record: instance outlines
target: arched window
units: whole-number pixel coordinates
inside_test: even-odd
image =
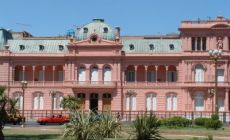
[[[42,110],[44,105],[44,101],[43,94],[41,93],[34,93],[33,96],[33,109],[36,110]]]
[[[22,93],[16,92],[18,93],[14,93],[13,96],[14,100],[18,100],[16,104],[16,108],[20,110],[22,110],[23,102],[23,98]]]
[[[79,76],[78,77],[79,83],[84,83],[84,82],[86,79],[85,67],[81,66],[79,69]]]
[[[97,66],[93,66],[91,69],[91,82],[93,83],[97,83],[98,79],[98,67]]]
[[[195,93],[195,98],[194,96],[195,100],[195,111],[204,111],[204,97],[203,93],[197,92],[199,93]]]
[[[156,94],[150,93],[152,94],[148,94],[146,97],[146,107],[147,111],[156,111],[157,109],[157,101]]]
[[[57,93],[53,95],[53,109],[55,110],[59,110],[63,109],[61,105],[61,102],[63,98],[63,94],[61,93]]]
[[[104,27],[104,33],[108,33],[108,28],[106,27]]]
[[[204,80],[204,73],[203,66],[201,64],[197,64],[195,67],[195,82],[203,82]]]
[[[167,94],[166,99],[167,97],[166,101],[167,99],[167,111],[176,111],[177,109],[177,95],[172,93],[171,94]]]
[[[149,46],[150,50],[154,50],[154,44],[150,44]]]
[[[88,33],[88,28],[84,27],[83,30],[84,33]]]
[[[104,83],[109,83],[112,79],[111,68],[109,66],[105,66],[107,67],[104,67]]]

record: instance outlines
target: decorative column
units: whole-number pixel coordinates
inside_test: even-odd
[[[227,87],[225,90],[225,111],[229,111],[229,89]]]
[[[166,70],[166,78],[165,82],[168,82],[168,66],[165,66]]]
[[[158,66],[155,66],[156,76],[156,84],[158,81]]]
[[[76,76],[75,73],[75,65],[73,61],[72,64],[72,70],[71,68],[72,74],[72,79],[70,80],[74,81]]]
[[[35,70],[36,66],[32,66],[32,72],[33,70],[32,77],[33,81],[32,79],[33,82],[33,86],[34,85],[35,75]]]
[[[145,66],[145,82],[147,85],[148,82],[148,80],[147,77],[148,79],[147,74],[148,70],[148,66]]]
[[[22,72],[23,75],[22,80],[25,81],[25,66],[23,66],[23,74]]]
[[[11,66],[13,67],[12,72],[12,79],[14,85],[15,77],[15,66]]]
[[[43,86],[45,82],[45,66],[42,66],[43,74]]]
[[[102,102],[103,98],[102,100],[102,94],[98,94],[98,110],[101,111],[102,111],[103,107],[103,100]]]
[[[54,86],[55,76],[55,72],[56,66],[54,66],[52,68],[53,72],[52,75],[53,73],[52,79],[53,77],[52,81],[53,79],[53,84]]]
[[[135,85],[137,82],[137,66],[134,66],[135,70]]]

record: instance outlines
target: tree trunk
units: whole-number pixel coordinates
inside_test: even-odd
[[[4,140],[4,135],[2,129],[3,131],[2,126],[0,126],[1,127],[0,130],[0,140]]]

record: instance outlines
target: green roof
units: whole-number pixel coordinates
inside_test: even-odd
[[[101,37],[102,38],[108,40],[114,40],[115,38],[115,34],[113,28],[106,23],[105,23],[103,19],[93,19],[93,21],[88,24],[87,24],[82,27],[77,31],[76,38],[78,41],[83,40],[84,40],[90,37],[91,34],[95,33]],[[105,31],[104,33],[104,28],[107,28],[107,34]],[[85,31],[86,30],[88,31]]]
[[[69,43],[69,40],[8,40],[8,45],[11,47],[8,49],[14,53],[67,53],[68,51],[68,49],[66,45]],[[63,50],[59,50],[59,47],[60,45],[63,46]],[[44,46],[44,49],[42,50],[40,50],[40,46]],[[20,46],[24,46],[24,49],[22,50],[21,51]]]
[[[123,49],[126,53],[178,53],[182,51],[182,41],[179,39],[122,39]],[[132,49],[129,48],[133,47],[132,48]]]

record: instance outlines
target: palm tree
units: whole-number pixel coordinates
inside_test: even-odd
[[[121,123],[118,121],[117,120],[111,113],[112,112],[106,112],[100,115],[100,119],[98,128],[100,131],[101,135],[105,138],[112,138],[117,136],[117,134],[118,136],[121,130]]]
[[[98,132],[99,130],[97,126],[98,126],[98,119],[94,113],[90,111],[91,112],[86,113],[83,111],[77,111],[76,113],[72,114],[72,118],[68,124],[66,125],[63,136],[63,139],[80,140],[95,140],[102,139],[101,135]]]
[[[74,113],[75,112],[80,108],[79,103],[79,99],[74,96],[69,95],[64,97],[63,98],[61,102],[62,107],[65,109],[69,109],[70,112]]]
[[[0,86],[0,140],[4,140],[4,135],[2,131],[4,126],[5,121],[6,123],[7,117],[7,113],[5,109],[6,105],[8,101],[8,99],[5,94],[4,92],[6,88],[4,86]]]
[[[135,129],[136,139],[139,140],[152,140],[150,139],[158,140],[162,139],[162,138],[159,133],[159,130],[160,122],[156,117],[151,114],[149,115],[151,116],[147,116],[145,113],[145,115],[137,116],[136,120],[133,123],[133,125]]]

